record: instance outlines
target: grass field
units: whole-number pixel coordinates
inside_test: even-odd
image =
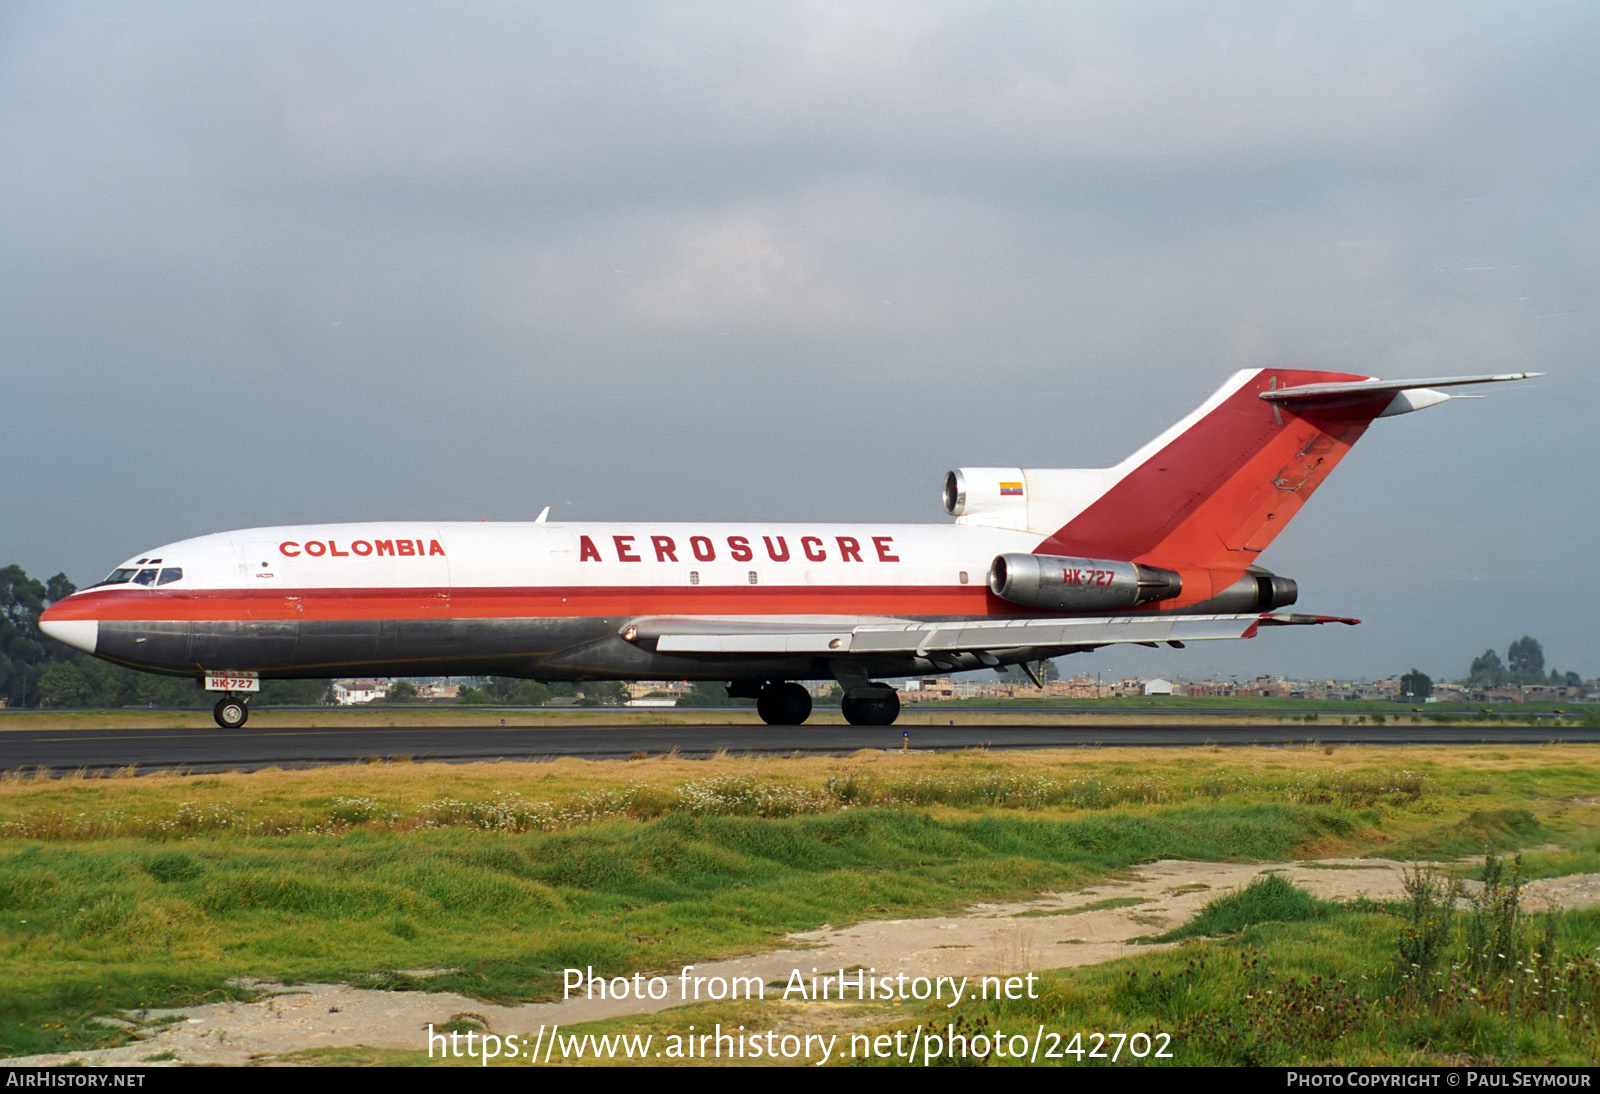
[[[1530,748],[1310,748],[1046,753],[862,754],[846,758],[721,758],[485,765],[390,764],[191,777],[0,779],[0,1054],[14,1055],[104,1044],[122,1036],[90,1022],[95,1015],[228,996],[232,977],[336,981],[400,989],[421,986],[401,969],[454,969],[426,984],[502,1002],[550,997],[566,966],[649,972],[778,945],[788,932],[1080,885],[1150,859],[1261,860],[1341,854],[1452,858],[1526,848],[1529,874],[1594,869],[1600,853],[1600,749],[1583,745]],[[1076,973],[1049,973],[1048,1003],[1007,1004],[967,1020],[1049,1022],[1175,1028],[1219,1062],[1376,1059],[1401,1047],[1370,1032],[1349,1043],[1331,1028],[1294,1050],[1290,1027],[1256,1028],[1279,1012],[1238,994],[1241,983],[1373,1014],[1374,998],[1410,999],[1392,959],[1406,922],[1397,911],[1329,909],[1293,922],[1243,926],[1233,938]],[[1593,1051],[1593,1029],[1552,1018],[1525,1038],[1520,1012],[1462,1016],[1412,996],[1409,1026],[1384,1007],[1408,1052],[1515,1060]],[[1591,955],[1600,938],[1593,915],[1567,914],[1556,929],[1566,954]],[[1145,990],[1155,972],[1181,993]],[[939,1016],[883,1014],[890,1026]]]

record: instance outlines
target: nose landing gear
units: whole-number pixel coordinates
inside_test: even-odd
[[[224,729],[234,730],[243,727],[248,718],[248,707],[244,699],[229,695],[225,696],[216,703],[213,713],[217,724]]]

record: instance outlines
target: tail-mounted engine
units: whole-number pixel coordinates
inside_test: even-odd
[[[951,516],[973,523],[1022,529],[1026,528],[1028,497],[1025,488],[1026,475],[1021,468],[976,468],[952,470],[946,474],[942,492],[944,507]]]
[[[987,581],[992,594],[1014,603],[1047,610],[1117,610],[1178,596],[1183,588],[1180,574],[1163,568],[1116,561],[1029,554],[1005,554],[994,558]]]
[[[1050,534],[1107,491],[1118,475],[1116,469],[1053,469],[1006,467],[959,468],[946,474],[942,493],[945,510],[961,524]]]
[[[1278,576],[1258,567],[1253,567],[1247,573],[1218,594],[1192,606],[1188,610],[1198,612],[1216,612],[1220,613],[1266,611],[1295,603],[1298,597],[1297,583],[1291,579]]]

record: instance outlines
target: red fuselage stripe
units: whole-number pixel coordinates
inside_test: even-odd
[[[552,618],[683,615],[1005,616],[1068,614],[1035,612],[992,596],[984,585],[948,588],[921,586],[581,587],[501,588],[359,588],[279,590],[213,590],[83,593],[55,604],[48,612],[56,620],[147,621],[195,621]]]

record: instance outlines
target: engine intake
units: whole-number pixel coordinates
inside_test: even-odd
[[[1163,568],[1118,561],[1031,554],[1006,554],[997,556],[990,567],[988,582],[990,591],[998,597],[1025,606],[1053,610],[1115,610],[1178,596],[1183,588],[1180,574]]]

